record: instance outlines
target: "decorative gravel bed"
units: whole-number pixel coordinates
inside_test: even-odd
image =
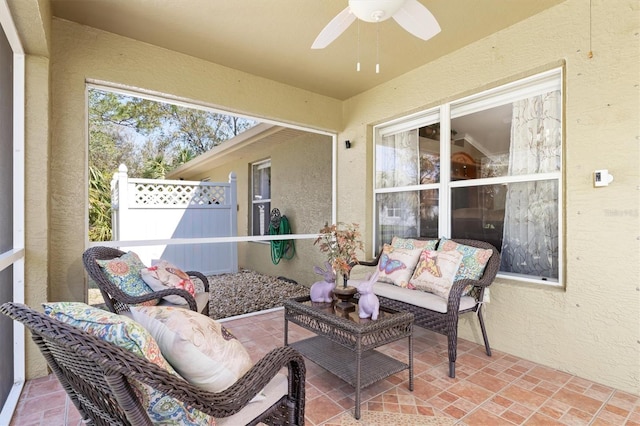
[[[309,288],[294,281],[284,278],[268,276],[249,270],[241,270],[237,273],[208,276],[211,298],[209,313],[211,318],[218,319],[249,313],[281,306],[284,300],[290,298],[309,295]]]

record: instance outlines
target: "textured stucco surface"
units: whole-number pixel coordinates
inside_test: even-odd
[[[277,208],[288,218],[293,232],[301,234],[313,234],[318,232],[327,222],[331,223],[331,176],[332,140],[330,136],[316,135],[302,136],[286,145],[281,145],[270,154],[272,163],[271,177],[272,181],[272,208]],[[271,275],[280,275],[294,279],[300,283],[309,286],[320,278],[313,273],[313,265],[322,265],[324,257],[314,245],[312,240],[295,240],[296,255],[290,260],[282,259],[277,266],[271,262],[270,246],[266,244],[248,243],[243,258],[239,258],[239,263]]]
[[[48,258],[49,254],[48,227],[49,200],[48,196],[49,180],[48,176],[49,144],[50,103],[49,90],[49,61],[47,57],[28,56],[25,63],[26,81],[25,99],[26,103],[25,130],[25,203],[27,207],[25,211],[25,303],[30,306],[37,307],[48,300]],[[27,364],[32,367],[27,370],[28,378],[38,377],[47,373],[46,363],[34,343],[28,338],[26,347]],[[38,206],[30,209],[29,206]]]
[[[49,0],[8,0],[7,3],[11,11],[12,17],[20,35],[20,38],[24,51],[30,55],[37,56],[49,57],[50,50],[51,28],[51,9]]]
[[[27,207],[42,211],[29,213],[27,237],[27,260],[35,269],[27,273],[27,301],[36,303],[48,292],[49,300],[84,300],[84,275],[80,257],[85,247],[86,210],[86,145],[84,84],[87,79],[105,81],[195,100],[232,111],[339,133],[338,141],[351,140],[354,147],[337,151],[338,199],[338,220],[360,222],[367,234],[371,229],[372,125],[561,65],[565,66],[565,265],[566,289],[547,289],[501,280],[493,286],[486,316],[490,341],[494,348],[636,394],[640,393],[640,251],[639,130],[640,18],[637,0],[591,1],[593,21],[589,25],[589,2],[582,0],[567,0],[562,4],[347,101],[341,102],[155,47],[63,21],[53,20],[50,33],[50,86],[44,81],[45,64],[33,63],[35,72],[27,81],[34,100],[51,94],[49,126],[35,121],[47,112],[33,103],[28,109],[27,150],[44,150],[28,156],[27,199],[39,204]],[[616,179],[610,187],[595,189],[591,183],[591,172],[607,167]],[[41,204],[30,180],[39,174],[47,175],[48,199]],[[460,322],[461,337],[479,341],[476,322],[472,316]],[[30,377],[42,368],[43,362],[29,358],[27,367]],[[289,215],[292,199],[282,198],[282,211]],[[303,232],[305,221],[296,219],[297,232]],[[590,29],[594,57],[588,59]],[[287,164],[297,166],[300,162],[296,156]],[[324,222],[324,214],[308,223]],[[264,256],[247,250],[243,256]],[[214,179],[226,180],[228,172]]]
[[[589,60],[589,1],[569,0],[538,15],[345,102],[344,132],[339,139],[350,137],[360,141],[348,154],[362,159],[371,155],[371,125],[451,100],[528,75],[565,64],[565,204],[564,215],[566,289],[554,290],[500,280],[491,288],[491,300],[486,313],[489,338],[493,348],[637,394],[640,390],[640,277],[639,167],[640,55],[639,3],[635,1],[593,2],[592,44],[593,58]],[[371,182],[370,169],[347,167],[345,161],[339,164],[338,212],[365,213],[371,204],[371,191],[362,192],[362,182]],[[460,322],[460,336],[481,343],[476,318],[469,316]],[[606,167],[615,177],[614,183],[607,188],[593,188],[592,171]]]

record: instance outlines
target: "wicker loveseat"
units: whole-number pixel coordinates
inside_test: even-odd
[[[460,315],[473,312],[477,315],[484,342],[487,355],[491,357],[491,351],[481,310],[485,291],[492,283],[499,269],[500,263],[500,255],[494,246],[487,242],[465,239],[453,239],[456,243],[483,249],[491,249],[493,253],[487,263],[482,276],[479,280],[462,279],[454,282],[447,300],[430,293],[412,289],[399,287],[393,284],[378,281],[374,284],[373,291],[378,296],[381,306],[397,310],[410,312],[414,314],[414,324],[446,336],[448,341],[449,374],[450,378],[455,378],[455,364],[457,356],[457,344],[458,322]],[[379,265],[382,249],[375,259],[371,261],[361,261],[352,264],[350,284],[357,286],[359,277],[363,277],[366,272]],[[468,293],[463,295],[466,289]]]
[[[97,246],[87,249],[83,254],[83,264],[89,276],[98,286],[105,302],[107,309],[115,313],[129,312],[129,306],[139,304],[153,300],[160,300],[160,305],[173,305],[162,298],[174,295],[185,299],[185,307],[205,315],[209,315],[209,282],[205,275],[196,271],[184,271],[188,276],[197,278],[202,282],[204,291],[193,296],[184,289],[172,288],[134,297],[124,292],[110,280],[102,267],[98,264],[97,260],[109,260],[121,257],[125,252],[112,247]]]
[[[261,423],[280,425],[304,425],[305,389],[305,369],[304,360],[298,352],[289,347],[279,347],[269,352],[229,388],[217,393],[209,392],[195,386],[142,357],[101,339],[81,329],[57,320],[23,305],[9,302],[0,306],[0,312],[22,323],[31,330],[32,338],[86,423],[98,425],[152,425],[143,402],[134,390],[133,382],[141,383],[159,391],[185,405],[215,418],[218,425],[256,424]],[[269,385],[283,367],[288,368],[288,374],[285,394],[272,392],[272,398],[265,401],[251,402],[254,397]]]

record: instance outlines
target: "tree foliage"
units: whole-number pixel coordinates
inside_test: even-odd
[[[99,170],[90,166],[89,171],[90,176],[89,185],[89,237],[90,241],[105,241],[110,240],[112,236],[111,221],[111,213],[110,180]]]
[[[90,225],[90,241],[103,241],[111,238],[110,179],[122,163],[127,166],[129,176],[162,179],[172,170],[255,125],[255,121],[223,114],[114,93],[91,88],[88,93]]]

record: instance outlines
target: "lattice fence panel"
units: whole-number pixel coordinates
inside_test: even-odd
[[[222,186],[159,184],[143,183],[136,183],[133,188],[132,199],[135,205],[156,206],[162,205],[169,206],[181,206],[225,205],[226,203],[226,188]]]

